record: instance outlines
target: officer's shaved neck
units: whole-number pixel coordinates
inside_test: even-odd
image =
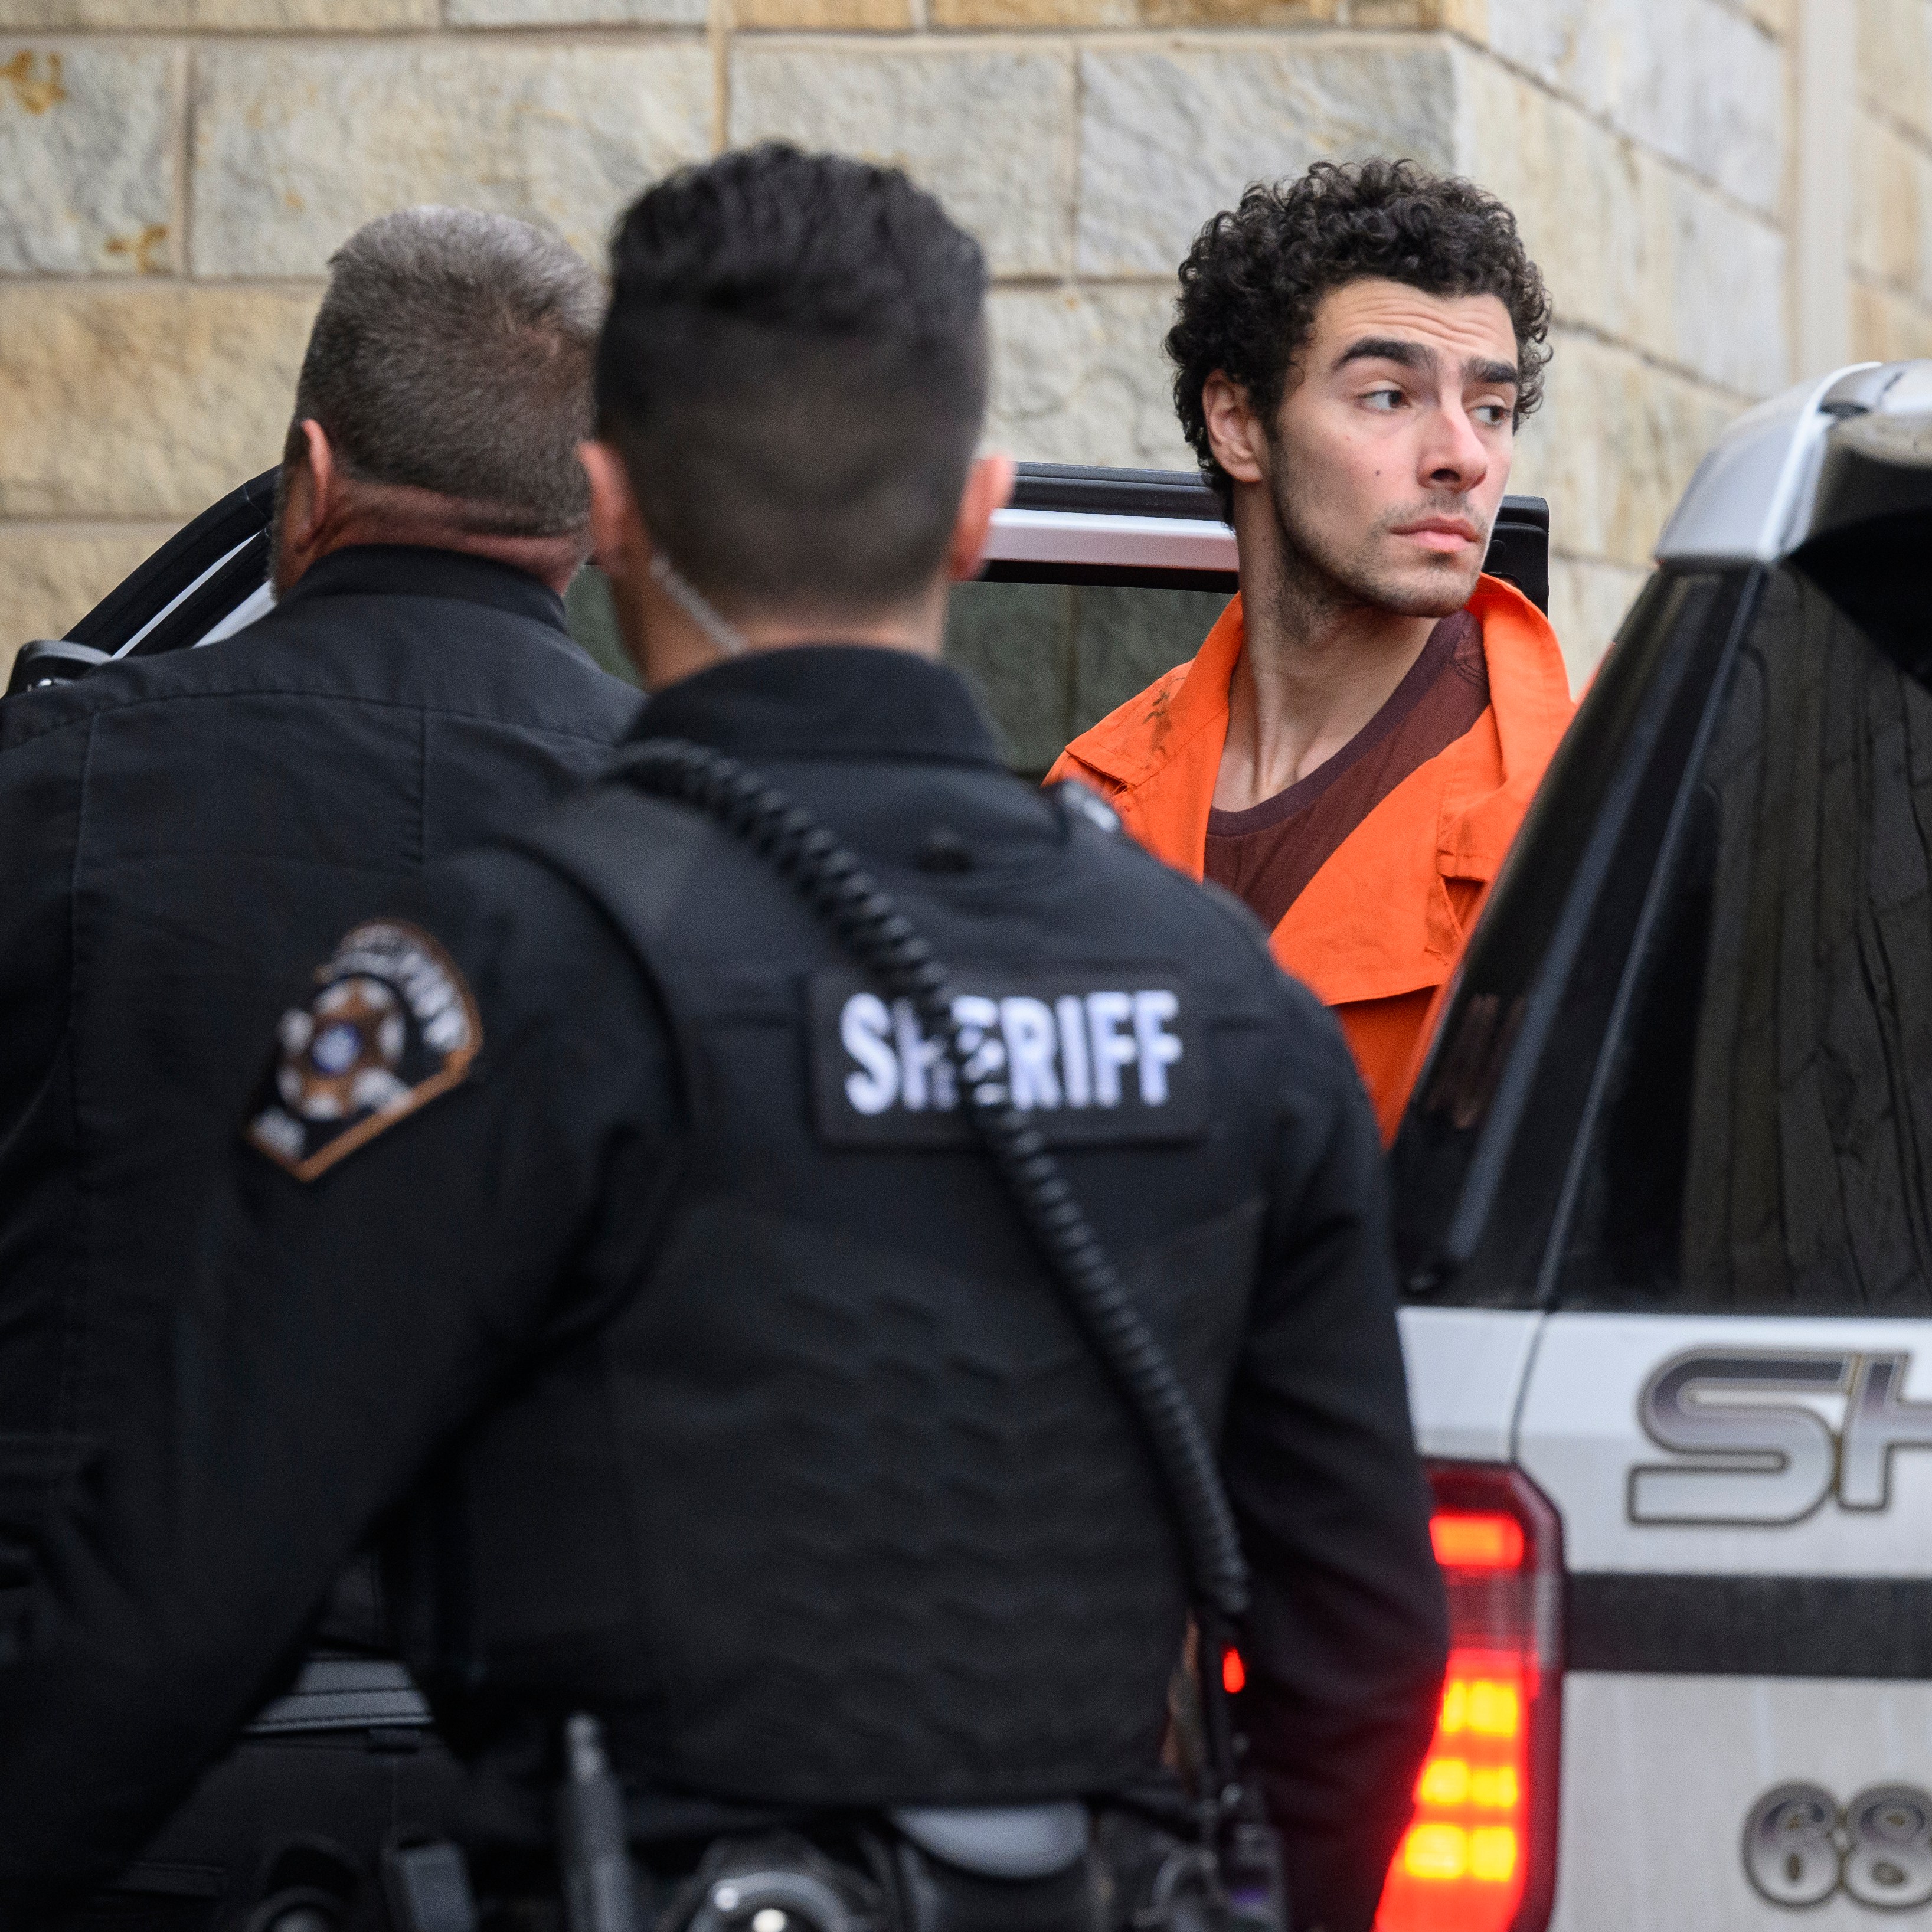
[[[691,583],[646,528],[621,453],[614,445],[594,440],[580,446],[579,454],[589,478],[597,559],[611,585],[620,634],[647,689],[657,691],[735,655],[824,644],[875,646],[937,659],[943,652],[950,583],[976,576],[993,515],[1011,494],[1016,466],[1003,455],[980,455],[970,467],[944,563],[932,581],[908,600],[884,607],[844,607],[820,603],[770,606],[713,594]]]
[[[726,616],[682,584],[676,569],[610,573],[620,632],[648,689],[660,690],[729,657],[826,644],[872,646],[937,659],[944,644],[946,584],[939,580],[915,602],[885,610],[743,608]],[[705,615],[693,607],[697,601],[706,604]]]
[[[278,595],[285,594],[319,559],[337,550],[370,544],[424,547],[481,556],[526,572],[561,594],[589,554],[589,532],[537,538],[505,532],[488,506],[415,487],[374,482],[345,475],[319,424],[304,422],[304,454],[284,467],[274,534],[274,584]]]

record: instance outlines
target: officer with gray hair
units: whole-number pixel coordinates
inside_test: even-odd
[[[358,230],[337,254],[299,378],[278,490],[274,584],[284,596],[322,556],[352,546],[417,546],[482,558],[524,572],[560,594],[587,555],[587,489],[575,447],[590,432],[590,368],[604,304],[601,286],[587,264],[563,243],[524,222],[469,211],[424,207],[388,215]]]
[[[562,593],[588,553],[588,493],[575,447],[591,431],[591,372],[604,298],[593,271],[554,236],[506,216],[420,207],[371,222],[336,254],[299,379],[278,488],[269,615],[202,649],[110,662],[76,682],[22,694],[0,706],[0,1647],[7,1643],[45,1527],[90,1480],[91,1449],[110,1420],[162,1399],[202,1179],[225,1162],[262,1038],[352,913],[434,860],[524,824],[602,764],[635,714],[637,694],[596,668],[568,635]],[[421,1708],[391,1653],[372,1576],[358,1568],[318,1609],[307,1643],[259,1686],[270,1712],[122,1877],[110,1907],[117,1924],[192,1931],[253,1889],[286,1839],[311,1864],[338,1850],[358,1862],[399,1819],[436,1822],[453,1772],[416,1719]]]

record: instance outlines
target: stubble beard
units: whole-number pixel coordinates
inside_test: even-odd
[[[1344,551],[1318,530],[1294,485],[1293,464],[1276,461],[1269,488],[1280,538],[1280,564],[1272,597],[1278,620],[1291,632],[1309,629],[1346,611],[1370,610],[1407,617],[1444,618],[1463,608],[1473,593],[1482,568],[1480,550],[1474,566],[1444,563],[1424,577],[1403,577],[1376,562],[1379,540],[1392,526],[1432,515],[1472,517],[1467,500],[1451,494],[1440,494],[1385,512],[1352,551]]]

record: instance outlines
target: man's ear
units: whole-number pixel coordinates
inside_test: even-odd
[[[637,503],[627,468],[618,452],[610,443],[595,440],[579,442],[577,453],[589,482],[592,558],[609,579],[619,629],[626,652],[649,689],[682,673],[668,671],[652,660],[652,631],[664,628],[662,617],[654,627],[646,606],[666,603],[663,592],[652,584],[649,571],[656,550]],[[656,648],[659,659],[664,655],[661,638]]]
[[[298,478],[290,496],[305,500],[291,505],[298,524],[294,534],[304,547],[315,542],[338,507],[343,482],[328,435],[317,421],[304,418],[298,426],[304,444],[302,468],[305,470],[308,488],[302,491]]]
[[[994,513],[1006,505],[1012,493],[1018,466],[1012,458],[1000,454],[977,458],[970,469],[947,556],[948,575],[952,581],[968,581],[977,576]]]
[[[285,442],[283,472],[278,484],[272,575],[276,596],[285,595],[316,559],[331,519],[339,507],[343,482],[326,434],[314,418],[302,418],[291,424]]]
[[[1207,377],[1202,386],[1202,404],[1210,450],[1223,471],[1234,482],[1252,483],[1264,481],[1268,450],[1267,428],[1251,407],[1246,389],[1217,370]]]
[[[629,582],[640,577],[647,565],[652,548],[622,458],[609,443],[587,440],[578,446],[578,456],[588,478],[590,500],[590,520],[592,559],[614,581]]]

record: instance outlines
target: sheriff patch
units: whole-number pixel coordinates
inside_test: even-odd
[[[962,973],[952,1011],[963,1027],[971,1076],[1026,1114],[1051,1144],[1080,1144],[1169,1142],[1197,1138],[1204,1130],[1203,1067],[1196,1012],[1184,977],[1174,970],[1100,968],[1008,976]],[[957,1082],[944,1047],[921,1030],[909,1001],[888,1001],[859,975],[837,970],[816,975],[811,988],[811,1049],[814,1117],[820,1139],[834,1146],[957,1146],[975,1138],[960,1108]]]
[[[316,976],[319,989],[307,1007],[289,1010],[277,1028],[280,1050],[245,1130],[248,1142],[302,1180],[314,1180],[341,1159],[464,1078],[482,1042],[479,1015],[461,973],[441,946],[424,932],[406,924],[379,921],[352,929]]]

